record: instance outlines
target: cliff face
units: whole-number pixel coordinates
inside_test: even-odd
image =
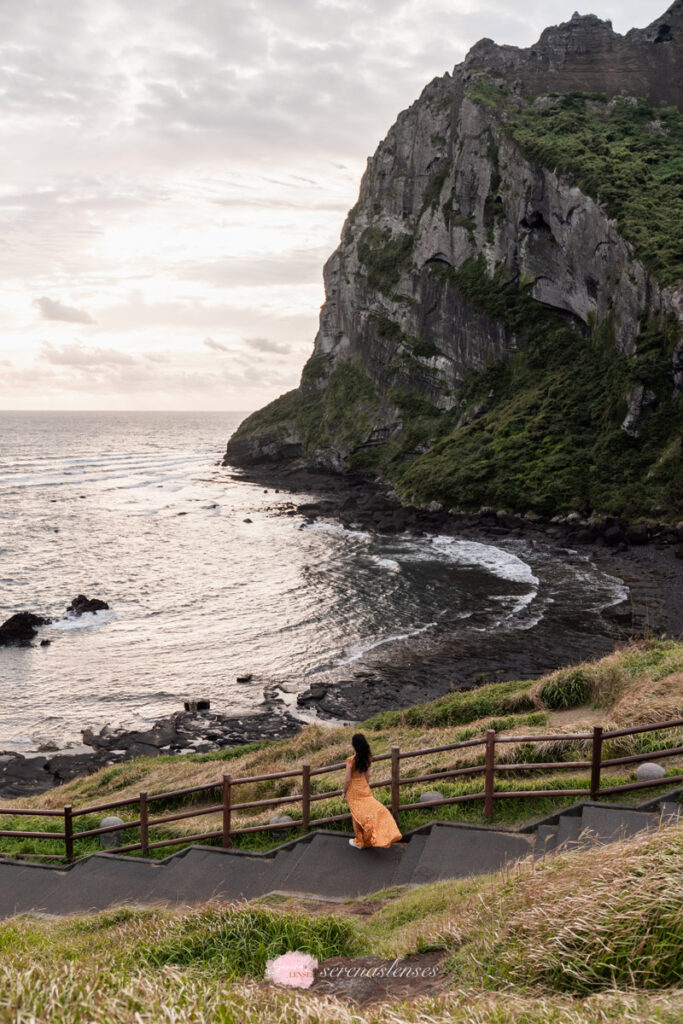
[[[341,243],[324,267],[325,298],[312,356],[303,371],[300,388],[247,419],[228,444],[226,463],[239,464],[304,457],[314,467],[331,470],[361,469],[393,481],[406,498],[463,506],[493,503],[548,512],[588,505],[621,512],[626,497],[608,483],[616,465],[620,486],[631,476],[642,491],[633,508],[642,512],[683,499],[679,481],[683,347],[678,326],[683,300],[677,221],[680,225],[681,87],[683,0],[678,0],[653,26],[621,36],[591,15],[545,31],[536,45],[526,51],[481,40],[453,72],[431,82],[416,102],[401,115],[368,163],[357,202],[344,224]],[[542,478],[553,470],[563,479],[559,490],[542,486]],[[539,410],[554,393],[556,416]],[[512,479],[509,466],[512,451],[518,465]]]

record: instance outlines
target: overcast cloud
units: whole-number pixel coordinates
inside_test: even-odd
[[[322,264],[338,241],[346,210],[355,202],[364,165],[397,116],[433,77],[450,70],[482,35],[515,45],[531,45],[546,25],[570,19],[577,0],[530,0],[524,7],[510,0],[165,0],[0,0],[0,69],[2,168],[0,175],[0,405],[4,408],[179,408],[252,409],[295,385],[313,342],[322,295]],[[580,11],[611,19],[617,32],[648,24],[663,12],[667,2],[598,0]]]

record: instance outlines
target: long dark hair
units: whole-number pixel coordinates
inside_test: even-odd
[[[352,745],[355,751],[355,768],[360,773],[364,773],[368,768],[372,759],[371,751],[367,740],[363,734],[358,733],[353,735],[352,740]]]

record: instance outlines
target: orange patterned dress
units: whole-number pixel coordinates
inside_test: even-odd
[[[393,843],[401,840],[402,836],[389,809],[373,796],[366,775],[358,773],[354,766],[355,756],[351,755],[347,760],[347,764],[351,763],[351,781],[346,792],[346,799],[352,815],[356,846],[360,848],[371,847],[388,847]]]

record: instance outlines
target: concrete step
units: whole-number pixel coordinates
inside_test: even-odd
[[[558,842],[558,827],[554,825],[540,825],[537,830],[535,836],[534,853],[535,857],[540,857],[555,850]]]
[[[41,908],[49,913],[60,914],[104,909],[114,905],[144,901],[156,878],[163,869],[157,863],[137,858],[120,858],[98,854],[75,864],[67,871],[60,874],[60,879],[46,895]]]
[[[308,845],[308,841],[301,841],[292,848],[278,851],[272,862],[272,874],[283,877],[290,872],[303,855]]]
[[[412,875],[411,882],[420,884],[450,877],[464,877],[492,872],[500,869],[507,863],[511,863],[528,855],[533,849],[532,838],[522,835],[466,827],[445,825],[434,825]]]
[[[34,908],[45,902],[47,894],[61,881],[64,872],[41,865],[0,861],[0,918],[8,917]]]
[[[380,890],[393,885],[394,876],[405,852],[395,844],[387,849],[352,849],[349,845],[349,836],[320,833],[315,834],[291,869],[265,892],[276,887],[286,891],[334,897],[352,898]]]
[[[578,838],[583,827],[581,815],[561,815],[558,822],[557,831],[556,849],[562,848],[563,850],[574,849],[578,847]]]
[[[23,868],[4,864],[8,885],[3,884],[4,878],[0,872],[0,905],[5,912],[5,904],[14,903],[14,913],[30,910],[56,914],[103,909],[110,905],[128,902],[146,897],[159,869],[156,863],[135,858],[119,858],[108,855],[94,855],[74,864],[70,869],[58,869],[34,865]]]
[[[660,810],[661,814],[661,819],[663,823],[672,823],[682,818],[683,818],[683,804],[673,801],[662,802]]]
[[[228,900],[253,897],[271,889],[269,872],[274,862],[270,860],[215,848],[191,848],[183,857],[160,868],[158,875],[148,890],[148,902],[168,902],[185,905],[202,903],[214,898]]]
[[[393,880],[393,885],[401,885],[411,883],[413,872],[428,841],[428,835],[424,834],[417,834],[412,836],[407,843],[397,844],[406,848],[401,861],[396,870]]]
[[[589,806],[583,808],[582,817],[582,828],[588,830],[588,834],[594,841],[603,842],[609,842],[635,835],[645,829],[653,829],[659,827],[660,817],[658,813],[637,811],[626,808],[618,809],[599,806]]]

